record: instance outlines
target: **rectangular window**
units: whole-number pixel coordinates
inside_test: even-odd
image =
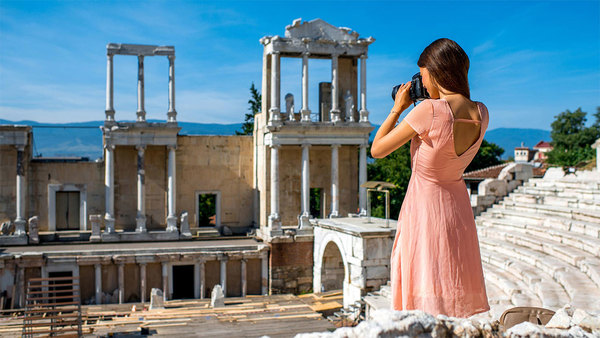
[[[199,193],[197,198],[198,212],[198,227],[213,227],[218,225],[217,213],[218,209],[217,202],[218,204],[218,195],[214,193]]]

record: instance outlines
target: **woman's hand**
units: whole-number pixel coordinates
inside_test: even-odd
[[[397,93],[396,93],[394,105],[391,111],[393,113],[397,113],[398,115],[408,108],[413,102],[410,98],[410,93],[411,81],[404,84],[399,88]]]

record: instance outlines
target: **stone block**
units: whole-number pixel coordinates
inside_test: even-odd
[[[225,306],[224,301],[225,296],[224,295],[222,288],[219,284],[218,284],[213,287],[213,289],[211,293],[211,306],[212,308],[223,307]]]
[[[151,289],[150,309],[150,310],[155,309],[163,309],[164,307],[164,298],[163,294],[161,290],[156,288]]]
[[[507,182],[503,180],[497,179],[486,179],[479,184],[478,191],[478,195],[497,196],[505,196],[507,193]]]

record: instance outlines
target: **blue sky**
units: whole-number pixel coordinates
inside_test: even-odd
[[[268,1],[14,1],[0,0],[0,118],[11,120],[34,120],[42,122],[69,122],[104,119],[106,75],[106,44],[110,42],[173,45],[176,51],[176,105],[179,121],[214,123],[241,123],[248,106],[249,87],[253,80],[260,89],[262,62],[262,46],[258,40],[265,35],[284,35],[285,27],[298,17],[307,20],[320,18],[336,26],[349,27],[364,37],[372,36],[377,40],[370,46],[368,64],[368,107],[372,123],[380,124],[388,114],[392,104],[390,92],[393,85],[407,81],[419,70],[415,63],[423,49],[437,38],[446,37],[457,41],[469,55],[471,62],[470,74],[471,98],[486,103],[490,113],[490,129],[509,127],[549,129],[555,115],[567,109],[574,110],[580,107],[591,116],[600,104],[600,1],[418,1],[320,1],[316,2]],[[145,59],[146,110],[148,118],[165,120],[168,106],[168,61],[164,56]],[[137,58],[129,56],[115,56],[115,107],[117,120],[135,119]],[[294,93],[299,107],[301,91],[301,59],[283,59],[282,64],[282,97],[288,92]],[[317,111],[317,83],[330,80],[330,63],[325,60],[310,60],[310,108]]]

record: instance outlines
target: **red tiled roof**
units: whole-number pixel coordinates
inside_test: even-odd
[[[552,148],[552,147],[549,142],[543,141],[541,141],[537,143],[534,147],[535,148]]]
[[[463,178],[476,179],[497,178],[503,168],[507,166],[510,163],[503,163],[501,164],[492,166],[485,168],[480,169],[466,173],[463,174]]]

